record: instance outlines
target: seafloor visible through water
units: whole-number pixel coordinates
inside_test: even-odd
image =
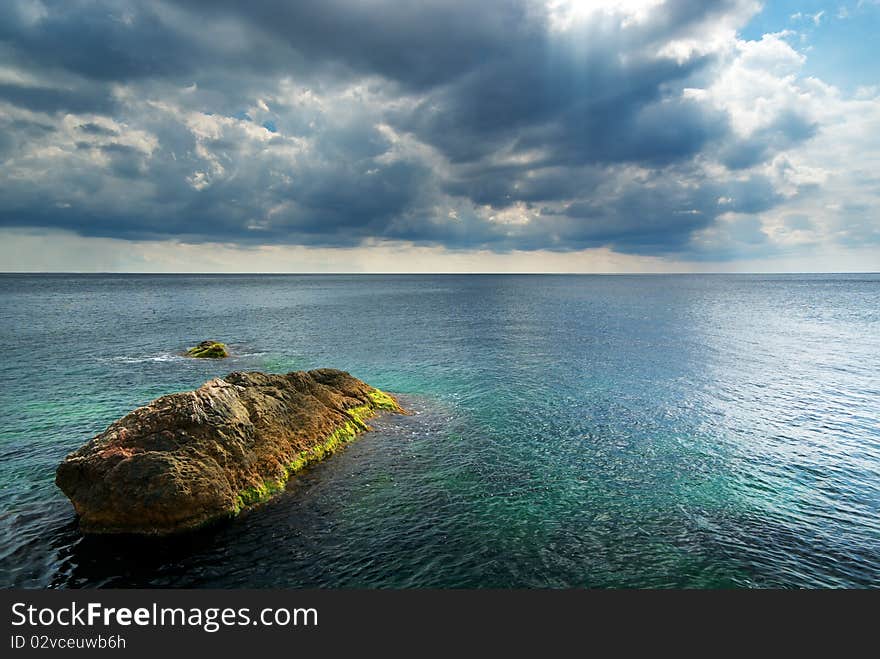
[[[0,435],[0,586],[49,587],[845,587],[880,586],[880,275],[787,276],[4,276],[0,277],[2,427]],[[334,366],[399,395],[414,415],[383,417],[350,448],[292,479],[285,493],[228,523],[175,538],[83,537],[70,505],[52,481],[59,460],[121,415],[161,394],[188,389],[233,370],[289,371]],[[178,352],[208,337],[229,343],[234,356],[222,361],[184,359]]]

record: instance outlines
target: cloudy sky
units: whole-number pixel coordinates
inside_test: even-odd
[[[701,271],[880,271],[880,80],[876,35],[880,29],[880,1],[853,0],[758,3],[752,0],[485,0],[306,0],[194,1],[4,0],[0,10],[0,270],[153,271],[555,271],[586,272]]]

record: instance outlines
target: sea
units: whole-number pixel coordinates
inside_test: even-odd
[[[0,586],[34,588],[154,587],[243,588],[854,588],[880,586],[880,275],[398,275],[6,275],[0,276]],[[191,533],[163,538],[82,535],[72,507],[52,480],[59,461],[121,416],[163,394],[186,390],[233,371],[287,372],[321,367],[339,368],[398,396],[410,415],[383,415],[350,447],[294,477],[281,494],[232,520]],[[233,354],[226,360],[193,360],[180,354],[203,339],[224,341]]]

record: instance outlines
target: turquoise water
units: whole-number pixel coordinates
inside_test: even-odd
[[[880,587],[880,275],[780,276],[6,276],[0,277],[2,424],[0,435],[0,586],[386,587]],[[54,467],[65,456],[119,416],[163,393],[191,388],[233,370],[288,371],[322,366],[342,368],[383,389],[398,392],[413,415],[377,419],[374,430],[341,453],[291,481],[284,494],[220,527],[165,540],[82,537],[70,506],[53,484]],[[223,362],[187,360],[176,354],[205,337],[228,341],[236,356]]]

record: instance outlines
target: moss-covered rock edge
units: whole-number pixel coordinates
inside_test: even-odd
[[[194,358],[215,359],[221,359],[229,356],[228,348],[224,343],[216,341],[207,341],[188,349],[184,355]]]
[[[402,412],[401,407],[391,395],[376,388],[368,393],[372,403],[349,408],[345,412],[349,419],[315,446],[296,455],[293,460],[284,467],[284,472],[280,478],[263,481],[260,485],[244,488],[237,494],[235,505],[231,513],[233,518],[249,507],[266,501],[276,494],[284,490],[290,478],[303,469],[326,458],[340,450],[356,439],[358,435],[370,429],[366,421],[380,411]]]

